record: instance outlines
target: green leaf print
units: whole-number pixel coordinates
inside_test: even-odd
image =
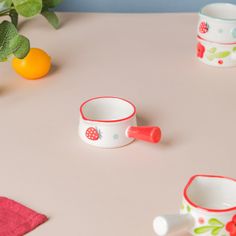
[[[187,207],[187,212],[191,212],[191,208],[188,204]]]
[[[215,54],[209,54],[208,56],[207,54],[207,58],[210,62],[211,61],[215,59]]]
[[[218,58],[224,58],[230,55],[231,53],[228,51],[222,51],[224,52],[219,52],[215,54],[215,57]]]
[[[203,234],[207,232],[211,231],[211,235],[213,236],[217,236],[224,227],[224,224],[222,222],[215,218],[212,218],[208,220],[208,225],[202,226],[194,229],[194,232],[197,234]]]
[[[221,231],[223,227],[221,226],[219,227],[214,228],[211,232],[212,235],[214,236],[218,235],[220,231]]]
[[[224,226],[224,224],[215,218],[210,218],[212,219],[209,219],[208,223],[211,225],[218,226],[216,225],[223,226]]]
[[[194,231],[196,234],[202,234],[207,232],[210,231],[216,227],[212,226],[203,226],[201,227],[195,228]]]

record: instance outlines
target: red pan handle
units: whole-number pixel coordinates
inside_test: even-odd
[[[140,126],[138,127],[133,126],[129,127],[127,131],[127,135],[128,137],[137,139],[149,142],[156,143],[160,141],[161,137],[161,129],[158,127]]]

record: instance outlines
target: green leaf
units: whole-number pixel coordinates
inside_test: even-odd
[[[209,219],[208,223],[211,225],[217,226],[215,225],[224,226],[224,224],[215,218],[211,218],[212,219]]]
[[[236,47],[234,47],[233,49],[234,53],[236,51]]]
[[[29,40],[25,37],[21,35],[16,35],[10,42],[10,47],[12,51],[12,52],[17,58],[21,59],[25,57],[28,53],[30,49],[30,44]]]
[[[208,51],[208,52],[213,53],[215,53],[217,49],[214,47],[212,49],[211,47]]]
[[[214,236],[218,235],[221,230],[222,230],[222,225],[221,227],[217,227],[212,230],[211,233],[213,236]]]
[[[60,24],[59,20],[56,14],[55,13],[50,11],[45,10],[41,12],[41,13],[54,28],[57,29],[59,28]]]
[[[12,54],[12,50],[10,47],[10,41],[17,35],[17,31],[14,25],[11,23],[7,21],[3,21],[0,25],[0,61],[5,61],[8,57],[8,56]]]
[[[43,5],[49,8],[53,8],[59,5],[62,1],[63,0],[43,0]]]
[[[17,29],[18,21],[18,13],[14,10],[16,9],[12,9],[10,12],[9,17],[10,15],[11,21]]]
[[[202,234],[207,232],[210,231],[216,227],[212,226],[203,226],[201,227],[195,228],[194,231],[196,234]]]
[[[222,51],[224,52],[220,52],[215,54],[216,58],[222,58],[226,57],[230,55],[230,52],[228,51]]]
[[[42,0],[13,0],[13,3],[18,14],[23,16],[26,17],[31,17],[36,15],[40,13],[42,9]]]
[[[0,11],[2,11],[7,9],[11,7],[12,1],[13,0],[0,0]]]

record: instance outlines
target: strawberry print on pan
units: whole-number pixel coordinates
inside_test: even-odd
[[[86,130],[86,134],[85,132],[87,138],[91,140],[95,141],[101,138],[101,136],[100,132],[97,128],[91,127],[90,127]]]

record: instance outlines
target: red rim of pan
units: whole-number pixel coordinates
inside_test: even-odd
[[[184,189],[184,197],[187,202],[192,206],[195,208],[196,208],[210,212],[227,212],[231,211],[236,210],[236,206],[234,207],[223,209],[211,209],[202,207],[198,205],[190,200],[187,194],[188,189],[192,183],[194,179],[198,178],[199,177],[214,178],[225,179],[230,180],[236,182],[236,179],[231,178],[222,176],[213,175],[209,175],[199,174],[200,175],[195,175],[191,177]]]
[[[95,97],[88,100],[87,100],[81,104],[80,109],[80,113],[83,119],[87,121],[100,122],[107,123],[111,123],[124,121],[129,119],[135,116],[136,114],[136,108],[134,104],[127,100],[119,97],[111,96],[98,96],[100,97]],[[83,109],[84,105],[86,105],[88,102],[99,99],[103,99],[106,98],[104,99],[109,98],[118,99],[124,101],[130,104],[133,108],[133,113],[130,115],[126,117],[121,119],[111,120],[96,120],[87,118],[83,113]]]
[[[221,45],[234,45],[235,44],[236,46],[236,42],[228,43],[220,43],[208,40],[205,39],[198,35],[197,34],[197,39],[207,42]]]

